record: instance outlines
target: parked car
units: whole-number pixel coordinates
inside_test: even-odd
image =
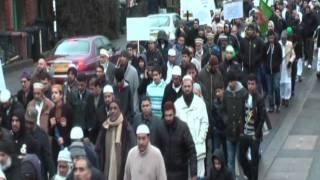
[[[175,13],[167,13],[165,14],[160,14],[150,15],[148,16],[150,25],[150,35],[156,37],[157,37],[158,33],[160,30],[164,30],[167,34],[169,38],[169,40],[175,40],[175,33],[179,23],[180,19],[180,18],[179,14]]]
[[[105,48],[109,50],[113,49],[111,42],[108,38],[100,35],[95,35],[97,36],[76,37],[64,39],[58,42],[51,52],[49,54],[48,58],[46,58],[48,64],[50,68],[50,72],[52,73],[55,80],[63,80],[67,78],[67,71],[70,66],[75,66],[79,73],[84,73],[89,76],[94,75],[95,73],[95,69],[99,61],[99,52],[100,48]]]

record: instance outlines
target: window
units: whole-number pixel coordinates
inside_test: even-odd
[[[66,40],[57,46],[57,47],[54,53],[54,55],[85,55],[89,53],[90,51],[90,44],[88,41],[82,40]]]

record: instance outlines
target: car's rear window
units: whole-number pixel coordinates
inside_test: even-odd
[[[170,17],[168,16],[151,16],[150,18],[149,16],[150,26],[153,27],[166,27],[170,25]]]
[[[90,44],[88,41],[82,40],[66,40],[59,44],[54,53],[54,55],[84,55],[89,53],[90,49]]]

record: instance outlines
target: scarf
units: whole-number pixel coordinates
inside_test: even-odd
[[[111,121],[109,117],[103,124],[103,128],[107,129],[105,140],[105,158],[104,173],[106,177],[109,177],[106,179],[117,179],[118,173],[120,169],[121,155],[121,138],[123,122],[123,117],[121,113],[120,116],[115,120],[117,121]]]

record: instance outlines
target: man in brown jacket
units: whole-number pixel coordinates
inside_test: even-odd
[[[39,125],[47,134],[48,132],[48,128],[49,116],[50,110],[54,107],[54,103],[44,96],[43,88],[43,84],[37,82],[33,84],[33,96],[34,96],[33,100],[28,103],[27,108],[27,112],[31,109],[36,109],[38,113],[37,120],[37,125]]]

